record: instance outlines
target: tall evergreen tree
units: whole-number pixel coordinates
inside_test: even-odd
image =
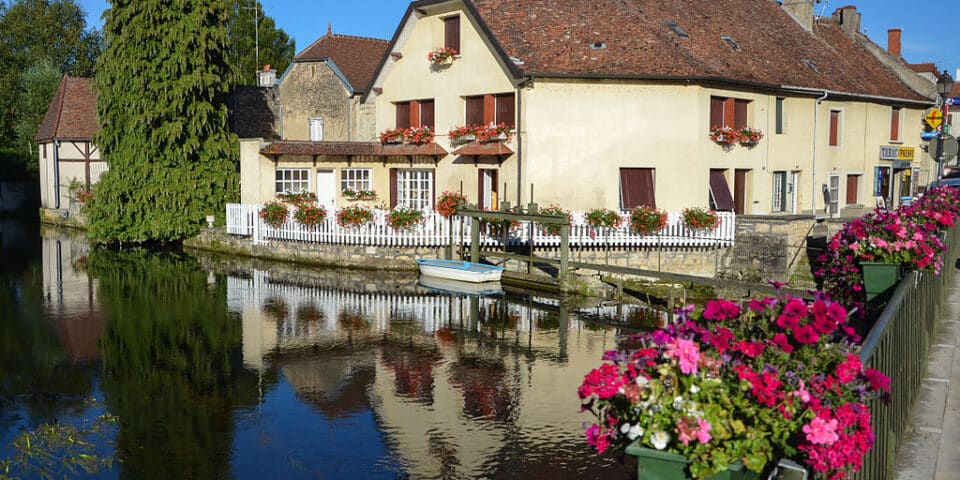
[[[270,65],[279,72],[283,72],[291,62],[295,53],[295,42],[281,29],[277,28],[273,18],[265,15],[262,5],[256,0],[232,0],[232,12],[228,23],[229,49],[229,61],[234,70],[233,85],[257,85],[256,71],[266,65]]]
[[[197,234],[207,212],[223,212],[226,201],[238,195],[234,136],[228,131],[228,113],[224,103],[231,71],[226,59],[228,3],[222,0],[111,0],[111,8],[104,13],[106,47],[99,60],[94,84],[98,94],[98,114],[102,129],[95,139],[111,169],[104,174],[88,212],[89,232],[93,239],[105,243],[172,242]]]

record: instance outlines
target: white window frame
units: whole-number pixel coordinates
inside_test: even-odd
[[[275,194],[311,192],[310,169],[306,168],[277,168],[275,175]]]
[[[432,170],[412,169],[403,169],[397,171],[397,205],[420,210],[428,209],[433,207],[434,175]]]
[[[372,169],[366,168],[340,168],[341,178],[341,191],[350,190],[357,192],[363,190],[372,190]]]
[[[897,138],[890,138],[890,142],[893,143],[899,144],[903,143],[903,131],[904,113],[904,109],[900,107],[891,107],[891,120],[892,118],[892,110],[897,110],[898,117],[897,128]]]
[[[782,213],[787,211],[787,203],[789,202],[788,191],[788,179],[786,171],[775,171],[773,174],[773,192],[771,207],[771,211],[777,213]]]
[[[322,117],[312,117],[308,119],[308,132],[310,141],[323,141],[323,131],[324,123]]]
[[[828,175],[828,190],[830,194],[830,201],[827,207],[827,212],[830,217],[840,217],[840,204],[839,199],[842,188],[841,185],[841,181],[843,178],[839,172],[830,172]],[[833,186],[835,182],[837,186]]]

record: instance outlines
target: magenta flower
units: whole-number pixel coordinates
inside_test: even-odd
[[[673,358],[678,359],[681,371],[683,374],[693,375],[697,373],[697,365],[700,357],[698,345],[694,341],[683,339],[679,339],[673,344],[668,346],[667,354]]]
[[[813,419],[809,424],[803,426],[802,429],[806,436],[806,440],[814,444],[831,445],[836,442],[839,438],[836,432],[838,423],[836,419],[832,419],[827,422],[818,416]]]

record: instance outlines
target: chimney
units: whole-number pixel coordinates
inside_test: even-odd
[[[270,64],[264,66],[263,70],[258,72],[258,87],[271,87],[275,86],[277,78],[276,77],[276,70],[272,69]]]
[[[819,3],[819,0],[794,0],[787,2],[785,1],[781,3],[781,7],[802,27],[808,31],[812,31],[814,17],[813,12],[813,5],[815,1]]]
[[[835,10],[833,14],[833,19],[839,23],[843,31],[852,36],[853,35],[859,32],[860,26],[861,14],[858,13],[855,6],[850,5],[841,7]]]
[[[901,36],[902,30],[898,28],[896,29],[888,29],[888,36],[887,51],[892,55],[896,57],[901,57]]]

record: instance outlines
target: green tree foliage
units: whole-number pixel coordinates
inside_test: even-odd
[[[95,140],[111,168],[101,179],[96,198],[88,210],[89,232],[92,238],[105,243],[171,242],[195,235],[204,224],[205,211],[224,212],[226,201],[235,199],[239,192],[236,170],[236,138],[228,131],[228,113],[224,102],[231,72],[226,56],[228,4],[220,0],[197,0],[189,2],[170,2],[166,0],[112,0],[112,7],[104,13],[106,48],[100,57],[94,85],[98,93],[98,115],[102,128]]]
[[[295,53],[295,42],[281,29],[277,28],[273,18],[264,15],[263,7],[258,0],[232,0],[232,11],[228,25],[228,34],[230,38],[229,51],[229,61],[234,70],[233,85],[257,85],[256,71],[266,65],[270,66],[279,72],[283,72],[291,62]],[[254,33],[259,33],[259,65],[257,65],[257,37]],[[259,31],[255,32],[255,14],[258,21]]]
[[[15,0],[10,4],[0,3],[0,146],[9,147],[16,146],[19,151],[34,157],[37,152],[29,150],[35,131],[27,136],[26,130],[30,125],[21,126],[20,122],[27,118],[42,117],[48,106],[52,91],[44,102],[23,103],[23,97],[26,93],[22,71],[47,62],[62,74],[77,76],[91,76],[101,48],[101,34],[96,30],[88,29],[83,11],[75,0]],[[38,94],[45,89],[44,85],[33,88],[31,94]]]
[[[37,168],[36,143],[34,140],[39,126],[43,119],[49,104],[59,85],[61,78],[60,70],[48,59],[41,59],[20,73],[19,84],[18,86],[21,94],[15,114],[15,131],[18,149],[31,152],[28,168]]]

